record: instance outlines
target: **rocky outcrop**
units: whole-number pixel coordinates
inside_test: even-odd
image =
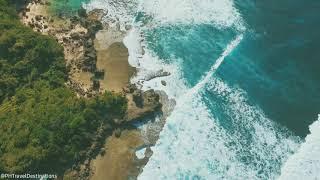
[[[65,58],[70,71],[67,85],[77,92],[78,96],[91,97],[98,95],[101,88],[99,81],[104,75],[104,71],[100,71],[96,69],[97,53],[94,46],[94,42],[96,34],[104,26],[100,21],[106,12],[102,10],[95,10],[87,14],[84,10],[80,10],[77,15],[70,18],[62,17],[52,17],[47,14],[41,14],[49,4],[44,0],[35,0],[31,5],[24,9],[22,20],[25,24],[29,26],[35,31],[52,36],[64,47]],[[135,85],[130,84],[123,89],[123,94],[128,98],[128,105],[126,113],[124,117],[120,119],[110,119],[111,124],[102,124],[92,139],[92,146],[85,151],[81,152],[79,157],[77,157],[77,162],[65,175],[71,179],[88,179],[92,170],[90,167],[91,160],[100,153],[108,152],[106,148],[101,148],[105,142],[106,137],[114,136],[117,140],[125,136],[125,131],[131,131],[135,128],[132,124],[137,121],[143,122],[145,119],[152,120],[156,115],[161,114],[163,118],[159,121],[155,122],[154,129],[153,127],[148,130],[148,141],[145,145],[155,144],[159,133],[164,124],[164,120],[167,115],[168,108],[162,106],[164,96],[160,93],[153,90],[143,91]],[[148,81],[158,77],[168,76],[171,73],[161,70],[152,72],[143,80]],[[146,157],[149,158],[153,152],[149,147]],[[139,171],[138,166],[132,166]],[[132,146],[129,146],[130,151],[132,151]],[[165,86],[166,82],[161,83]],[[132,28],[127,26],[126,29]],[[132,141],[132,137],[128,140]],[[138,174],[134,174],[134,178]]]
[[[88,97],[88,98],[96,96],[98,93],[97,88],[98,90],[96,83],[98,81],[93,81],[93,86],[88,89],[82,87],[84,86],[83,83],[75,81],[71,79],[65,84],[67,85],[71,88],[76,92],[77,92],[78,95],[82,97]]]
[[[128,101],[128,106],[127,111],[125,117],[120,121],[116,123],[120,123],[127,122],[125,123],[131,122],[137,120],[142,120],[147,117],[155,115],[155,114],[161,110],[162,105],[159,100],[160,99],[159,94],[158,94],[153,90],[143,91],[139,89],[134,85],[130,84],[132,85],[127,85],[129,86],[123,90],[126,94]]]
[[[65,173],[64,178],[69,179],[89,179],[92,175],[93,170],[90,166],[93,159],[97,157],[98,153],[102,155],[109,152],[109,148],[107,147],[102,148],[104,142],[102,137],[114,137],[120,141],[123,133],[131,131],[134,126],[131,124],[136,121],[143,121],[147,117],[151,117],[160,112],[165,116],[168,112],[169,107],[163,107],[161,102],[165,102],[167,98],[160,92],[156,92],[153,90],[143,91],[139,89],[133,84],[129,84],[123,91],[124,95],[126,95],[128,99],[128,106],[126,114],[122,119],[113,119],[113,124],[110,126],[103,125],[98,129],[96,137],[94,138],[92,146],[87,151],[83,152],[84,159],[79,160],[79,164],[76,164],[70,169]],[[137,177],[141,168],[146,164],[147,160],[151,157],[152,153],[151,149],[147,146],[146,156],[143,160],[137,161],[133,159],[135,166],[134,171],[130,172],[133,178]],[[151,128],[154,130],[152,132],[148,130],[148,141],[151,141],[144,145],[148,146],[155,143],[157,139],[158,135],[154,133],[161,132],[157,130],[162,127],[164,123],[164,119],[156,123],[157,128]],[[150,132],[153,135],[149,135]]]
[[[79,10],[78,14],[71,17],[58,16],[49,13],[48,9],[50,5],[49,0],[33,0],[21,11],[21,19],[24,24],[30,27],[37,32],[54,37],[64,48],[64,53],[66,62],[69,72],[69,82],[67,84],[76,91],[79,96],[89,97],[93,96],[99,92],[99,86],[96,82],[95,74],[96,70],[97,54],[93,44],[96,32],[102,29],[103,26],[99,19],[92,18],[95,13],[89,13],[92,15],[87,15],[84,9]]]
[[[167,72],[162,69],[160,70],[159,70],[155,72],[150,72],[149,75],[148,73],[144,79],[145,81],[149,81],[156,78],[161,77],[163,77],[171,75],[170,72]]]
[[[162,80],[161,83],[164,87],[165,86],[167,85],[166,81]]]
[[[78,24],[84,28],[86,29],[86,33],[80,33],[74,32],[69,35],[69,40],[67,36],[67,41],[81,41],[84,50],[84,54],[77,64],[78,68],[82,69],[84,71],[88,71],[94,73],[96,70],[96,65],[97,57],[93,42],[95,38],[95,34],[100,30],[104,28],[103,27],[102,23],[98,20],[94,19],[89,19],[84,9],[82,9],[78,11],[78,16],[74,16],[70,19],[73,24]]]

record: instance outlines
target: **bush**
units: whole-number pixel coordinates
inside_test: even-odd
[[[62,47],[54,40],[50,38],[34,32],[21,24],[14,13],[13,8],[9,7],[5,0],[0,0],[0,103],[0,172],[15,173],[61,173],[79,159],[81,152],[91,146],[93,137],[94,137],[99,126],[103,124],[111,124],[113,118],[121,118],[125,112],[127,104],[126,98],[120,95],[107,92],[100,96],[90,99],[78,98],[74,92],[73,92],[64,85],[67,77]]]
[[[73,163],[79,156],[79,152],[90,146],[96,130],[101,124],[112,123],[111,117],[121,117],[126,107],[126,100],[124,97],[110,93],[106,93],[99,97],[93,99],[87,100],[83,98],[77,98],[72,91],[64,87],[56,88],[52,89],[48,83],[44,81],[36,81],[31,88],[20,88],[16,93],[9,101],[5,101],[0,107],[0,145],[1,149],[0,166],[4,166],[3,172],[49,172],[54,173],[61,172],[63,168]]]

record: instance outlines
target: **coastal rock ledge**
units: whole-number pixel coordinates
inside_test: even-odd
[[[102,10],[97,9],[87,13],[84,9],[80,9],[77,14],[71,17],[60,17],[49,13],[48,9],[51,5],[49,0],[29,0],[25,5],[20,14],[22,23],[28,26],[36,32],[53,37],[64,49],[64,56],[68,71],[68,81],[66,85],[76,92],[79,97],[92,98],[106,91],[108,91],[120,94],[127,98],[127,108],[124,117],[117,119],[110,118],[110,124],[102,124],[92,138],[91,145],[89,148],[80,153],[79,159],[68,169],[61,176],[62,179],[89,179],[93,180],[102,178],[107,179],[136,179],[152,154],[150,147],[155,144],[164,125],[166,117],[170,114],[175,104],[170,101],[164,92],[160,92],[152,90],[143,91],[134,84],[130,84],[130,78],[135,72],[135,68],[130,66],[128,62],[128,51],[123,43],[123,39],[126,33],[102,23],[101,19],[107,13]],[[150,73],[143,81],[148,81],[160,77],[169,76],[170,72],[160,71]],[[142,147],[147,147],[147,156],[142,159],[138,159],[135,154],[135,151]],[[135,126],[136,122],[138,124],[145,124],[147,128],[145,132]],[[159,120],[155,121],[156,116]]]
[[[126,116],[124,118],[121,123],[124,121],[127,122],[131,122],[137,120],[142,120],[147,117],[153,116],[158,112],[161,110],[162,105],[159,100],[160,100],[160,96],[152,89],[144,92],[136,87],[135,85],[130,84],[126,89],[125,87],[123,91],[127,93],[128,105]]]

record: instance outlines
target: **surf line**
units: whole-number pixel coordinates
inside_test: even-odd
[[[193,87],[189,90],[187,94],[191,95],[197,92],[209,81],[211,76],[216,72],[224,61],[227,56],[239,45],[243,38],[243,34],[240,34],[233,40],[228,44],[224,51],[218,59],[216,60],[214,64],[201,80]]]
[[[183,106],[186,102],[187,101],[191,99],[197,94],[199,93],[199,90],[201,90],[205,84],[209,82],[211,77],[219,68],[222,64],[225,58],[226,57],[239,45],[243,38],[243,34],[240,34],[233,40],[228,44],[224,51],[221,55],[215,62],[208,72],[204,75],[198,83],[190,89],[183,95],[177,100],[177,106],[175,107]]]

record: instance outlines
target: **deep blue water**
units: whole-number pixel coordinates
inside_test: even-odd
[[[122,0],[92,0],[96,8],[102,7],[108,10],[110,22],[116,22],[129,12],[129,21],[133,26],[136,33],[144,39],[145,50],[146,54],[138,58],[137,68],[149,71],[164,69],[172,73],[171,76],[153,79],[144,83],[144,87],[164,90],[176,100],[177,105],[167,120],[156,145],[152,148],[153,154],[138,179],[277,179],[281,173],[281,169],[289,157],[296,152],[308,131],[308,126],[317,119],[317,115],[320,111],[320,49],[318,43],[320,39],[320,1],[316,0],[299,1],[295,0],[269,1],[241,0]],[[135,46],[139,40],[129,37],[129,45]],[[128,51],[133,55],[137,52],[130,46]],[[161,85],[161,80],[166,80],[167,86]]]
[[[158,176],[163,179],[276,179],[281,173],[281,168],[289,156],[295,152],[298,144],[309,132],[308,126],[317,119],[317,115],[320,111],[320,43],[320,1],[272,1],[236,0],[233,5],[240,17],[239,22],[228,26],[220,26],[215,23],[205,22],[166,24],[150,28],[144,31],[147,42],[147,47],[153,52],[166,64],[178,64],[182,74],[182,78],[189,89],[186,94],[177,99],[178,106],[169,118],[158,144],[153,148],[155,152],[140,179],[146,179],[152,176]],[[228,52],[222,63],[216,71],[212,69],[217,63],[232,41],[242,35],[242,41]],[[222,5],[221,9],[228,11]],[[182,163],[192,160],[192,163]],[[148,15],[149,21],[153,18]],[[195,6],[192,8],[205,8]]]
[[[244,21],[246,28],[244,38],[239,46],[225,59],[224,64],[217,72],[217,76],[230,85],[241,88],[246,91],[251,101],[261,108],[269,118],[288,128],[299,136],[305,136],[308,132],[308,126],[315,120],[320,110],[320,48],[319,44],[320,38],[320,1],[297,1],[293,0],[287,1],[270,1],[258,2],[251,0],[236,1],[235,5]],[[151,46],[160,58],[171,61],[178,58],[183,60],[182,67],[185,77],[190,86],[194,86],[205,72],[209,70],[215,59],[219,57],[228,43],[236,36],[237,32],[234,28],[220,29],[208,24],[198,25],[168,26],[155,29],[147,34]]]
[[[314,0],[301,1],[295,0],[274,1],[276,0],[262,1],[241,0],[236,2],[236,6],[246,22],[249,32],[244,40],[234,53],[228,57],[224,66],[222,66],[218,73],[224,80],[232,84],[239,86],[246,91],[249,95],[264,111],[271,119],[282,124],[290,129],[298,135],[305,136],[308,132],[308,126],[317,119],[317,115],[320,111],[320,49],[319,45],[320,39],[320,16],[319,12],[320,8],[320,1]]]
[[[214,62],[221,54],[228,43],[235,38],[236,32],[231,29],[228,31],[220,30],[216,28],[212,25],[205,25],[171,26],[158,28],[151,31],[147,32],[147,38],[149,43],[149,47],[153,49],[161,59],[163,59],[166,61],[171,61],[179,59],[183,60],[182,61],[182,70],[185,78],[190,86],[194,86],[200,80],[202,75],[209,70]]]

